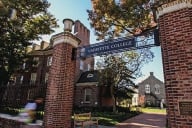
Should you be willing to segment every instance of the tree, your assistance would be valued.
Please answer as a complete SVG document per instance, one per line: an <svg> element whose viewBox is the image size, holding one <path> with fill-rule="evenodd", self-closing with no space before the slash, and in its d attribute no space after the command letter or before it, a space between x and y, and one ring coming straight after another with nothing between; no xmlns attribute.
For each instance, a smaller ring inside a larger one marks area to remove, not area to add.
<svg viewBox="0 0 192 128"><path fill-rule="evenodd" d="M98 40L105 39L109 37L112 35L116 37L120 36L135 35L133 36L143 33L152 29L156 28L157 26L155 15L157 7L165 2L174 1L172 0L162 0L160 1L158 0L154 2L154 0L92 0L92 5L93 9L91 10L87 10L90 22L90 25L95 29L95 33L98 37Z"/></svg>
<svg viewBox="0 0 192 128"><path fill-rule="evenodd" d="M11 75L23 62L23 60L26 56L26 47L27 47L32 44L32 41L40 39L41 35L46 34L50 34L54 32L53 28L57 27L56 19L47 10L50 5L46 0L2 0L2 1L4 8L4 15L0 15L0 36L1 34L0 43L0 76L5 76L4 77L0 77L0 85L5 84L7 83Z"/></svg>
<svg viewBox="0 0 192 128"><path fill-rule="evenodd" d="M105 85L110 87L110 94L113 100L113 110L115 113L116 109L116 103L117 97L121 98L123 97L130 98L132 92L129 90L131 90L130 87L134 87L134 78L139 76L141 75L140 70L144 63L146 63L153 59L153 53L146 49L144 50L140 50L137 52L135 52L131 51L119 54L115 56L114 55L110 55L106 56L102 59L97 61L97 69L100 69L99 80L100 85Z"/></svg>

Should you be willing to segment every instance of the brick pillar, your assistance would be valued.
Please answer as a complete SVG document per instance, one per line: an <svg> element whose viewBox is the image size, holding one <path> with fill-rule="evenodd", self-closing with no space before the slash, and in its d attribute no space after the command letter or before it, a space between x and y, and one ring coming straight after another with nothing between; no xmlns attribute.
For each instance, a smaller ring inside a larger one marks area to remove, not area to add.
<svg viewBox="0 0 192 128"><path fill-rule="evenodd" d="M160 38L161 45L162 49L163 64L165 80L166 95L167 101L167 114L168 124L170 128L192 128L192 0L176 0L176 1L165 4L158 8L158 12L157 15L159 20Z"/></svg>
<svg viewBox="0 0 192 128"><path fill-rule="evenodd" d="M71 32L71 28L65 28L67 27L71 27L71 25L69 24L65 24L66 21L71 21L72 24L73 22L69 19L65 19L64 21L64 32L60 33L56 35L52 36L51 40L53 41L53 60L50 72L48 83L48 84L45 107L44 126L46 128L71 128L71 118L73 102L74 83L75 69L76 65L75 60L72 60L72 49L76 47L77 47L80 42L80 40L74 36Z"/></svg>

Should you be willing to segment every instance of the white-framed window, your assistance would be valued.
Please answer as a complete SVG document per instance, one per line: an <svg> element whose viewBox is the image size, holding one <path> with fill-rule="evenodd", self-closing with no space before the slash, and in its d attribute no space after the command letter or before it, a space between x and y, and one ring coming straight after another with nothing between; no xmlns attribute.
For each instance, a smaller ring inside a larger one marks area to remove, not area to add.
<svg viewBox="0 0 192 128"><path fill-rule="evenodd" d="M91 67L91 65L89 63L87 66L87 70L90 71Z"/></svg>
<svg viewBox="0 0 192 128"><path fill-rule="evenodd" d="M82 60L80 60L80 70L84 70L83 66L84 68L84 61Z"/></svg>
<svg viewBox="0 0 192 128"><path fill-rule="evenodd" d="M52 64L52 56L49 56L47 59L47 66L51 66Z"/></svg>
<svg viewBox="0 0 192 128"><path fill-rule="evenodd" d="M31 73L31 78L30 82L31 84L35 84L37 76L37 73Z"/></svg>
<svg viewBox="0 0 192 128"><path fill-rule="evenodd" d="M135 97L133 97L133 104L136 104L137 102L137 98Z"/></svg>
<svg viewBox="0 0 192 128"><path fill-rule="evenodd" d="M160 85L156 84L155 87L155 94L160 94Z"/></svg>
<svg viewBox="0 0 192 128"><path fill-rule="evenodd" d="M39 63L39 57L35 57L33 58L34 64L31 66L36 67L37 67Z"/></svg>
<svg viewBox="0 0 192 128"><path fill-rule="evenodd" d="M22 66L22 69L25 69L26 67L26 63L24 62Z"/></svg>
<svg viewBox="0 0 192 128"><path fill-rule="evenodd" d="M49 74L47 72L45 75L45 83L49 82L48 81L48 78Z"/></svg>
<svg viewBox="0 0 192 128"><path fill-rule="evenodd" d="M86 103L90 103L91 101L91 96L92 90L90 88L86 88L84 91L84 102Z"/></svg>
<svg viewBox="0 0 192 128"><path fill-rule="evenodd" d="M85 55L85 48L81 48L80 55L82 57L86 56Z"/></svg>
<svg viewBox="0 0 192 128"><path fill-rule="evenodd" d="M23 82L24 77L23 74L20 78L20 84L24 83Z"/></svg>
<svg viewBox="0 0 192 128"><path fill-rule="evenodd" d="M148 93L149 95L150 91L150 85L148 84L146 85L145 86L145 93Z"/></svg>

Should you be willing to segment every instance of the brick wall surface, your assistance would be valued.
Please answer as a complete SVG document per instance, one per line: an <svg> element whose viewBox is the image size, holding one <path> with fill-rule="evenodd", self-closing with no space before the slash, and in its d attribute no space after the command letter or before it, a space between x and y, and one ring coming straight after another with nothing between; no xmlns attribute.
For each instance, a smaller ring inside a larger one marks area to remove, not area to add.
<svg viewBox="0 0 192 128"><path fill-rule="evenodd" d="M85 106L96 106L95 102L98 102L98 97L99 93L98 90L99 92L98 88L99 90L98 86L92 85L88 85L84 86L76 86L74 94L75 94L74 105L77 106L82 106L80 107ZM85 88L86 89L89 88L92 90L91 95L92 95L91 102L89 103L84 103Z"/></svg>
<svg viewBox="0 0 192 128"><path fill-rule="evenodd" d="M167 115L169 127L174 128L192 128L192 115L181 115L179 111L179 101L192 101L192 8L185 8L180 10L168 13L161 16L159 18L160 37L162 50L163 64L165 80L165 84L167 101L167 110L168 114Z"/></svg>
<svg viewBox="0 0 192 128"><path fill-rule="evenodd" d="M79 47L90 45L90 30L85 26L78 20L76 21L75 22L74 29L74 33L76 33L76 35L75 36L81 40L81 44L80 42ZM84 62L83 68L84 70L82 71L87 71L88 68L88 64L90 64L92 70L94 67L94 58L92 57L84 59L81 60ZM75 78L76 82L79 78L81 74L80 67L80 60L82 59L77 59L76 64L76 80ZM79 49L77 52L79 52L76 54L80 54L80 53Z"/></svg>
<svg viewBox="0 0 192 128"><path fill-rule="evenodd" d="M51 66L48 84L47 94L46 101L45 109L44 126L46 128L71 128L71 118L73 99L74 79L75 65L75 61L71 59L72 48L73 48L70 44L66 43L60 43L62 44L58 44L54 47L53 58L52 66Z"/></svg>

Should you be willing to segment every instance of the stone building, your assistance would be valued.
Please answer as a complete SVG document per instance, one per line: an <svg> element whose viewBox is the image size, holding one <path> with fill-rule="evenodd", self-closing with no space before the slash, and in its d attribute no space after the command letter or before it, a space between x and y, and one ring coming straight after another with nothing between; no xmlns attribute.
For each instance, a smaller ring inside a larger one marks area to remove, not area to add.
<svg viewBox="0 0 192 128"><path fill-rule="evenodd" d="M138 84L139 100L139 104L142 106L153 106L160 107L160 103L165 103L165 87L163 82L158 79L154 76L153 72L150 72L150 76Z"/></svg>

